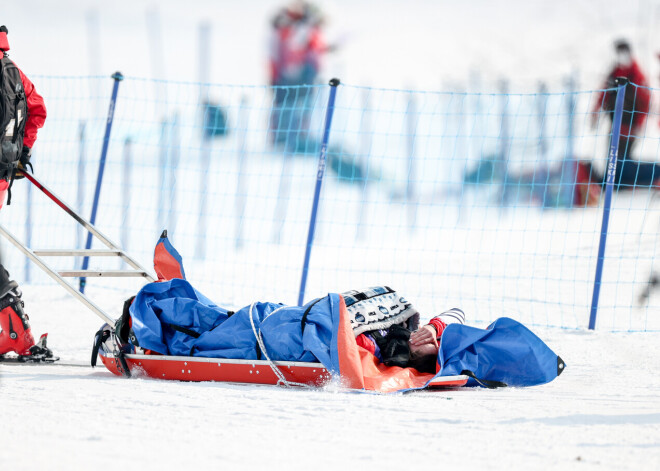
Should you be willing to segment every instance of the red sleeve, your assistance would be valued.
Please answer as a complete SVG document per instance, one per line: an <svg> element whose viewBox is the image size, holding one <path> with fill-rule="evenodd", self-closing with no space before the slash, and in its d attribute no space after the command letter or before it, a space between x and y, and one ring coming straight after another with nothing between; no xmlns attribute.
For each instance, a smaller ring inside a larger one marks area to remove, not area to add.
<svg viewBox="0 0 660 471"><path fill-rule="evenodd" d="M622 76L626 76L630 74L628 74L618 67L616 67L612 70L611 70L606 79L601 86L601 90L597 93L595 102L591 112L596 113L602 110L603 105L605 101L609 98L608 95L613 92L604 91L613 86L612 85L612 80L617 77Z"/></svg>
<svg viewBox="0 0 660 471"><path fill-rule="evenodd" d="M597 94L594 105L592 109L592 113L597 113L601 110L603 102L605 95L605 91L601 91L597 93Z"/></svg>
<svg viewBox="0 0 660 471"><path fill-rule="evenodd" d="M650 107L650 101L651 97L650 90L645 83L635 88L636 95L635 98L635 110L641 113L648 114Z"/></svg>
<svg viewBox="0 0 660 471"><path fill-rule="evenodd" d="M638 64L635 62L633 62L632 72L629 78L634 84L645 87L648 87L647 81L645 76Z"/></svg>
<svg viewBox="0 0 660 471"><path fill-rule="evenodd" d="M37 132L39 128L43 127L47 114L45 104L43 99L37 92L31 81L19 70L20 76L24 87L27 103L27 119L25 127L23 145L32 148L37 137Z"/></svg>
<svg viewBox="0 0 660 471"><path fill-rule="evenodd" d="M431 319L429 323L428 324L435 328L437 335L436 334L436 338L438 341L441 337L443 332L446 327L446 324L438 317L434 317L436 318Z"/></svg>
<svg viewBox="0 0 660 471"><path fill-rule="evenodd" d="M601 90L597 92L595 102L591 112L596 113L601 112L604 102L608 97L607 95L612 92L605 91L609 86L609 77L601 86ZM612 76L610 73L610 77Z"/></svg>
<svg viewBox="0 0 660 471"><path fill-rule="evenodd" d="M318 54L324 53L327 49L320 28L315 28L312 33L309 44L309 49L314 52Z"/></svg>
<svg viewBox="0 0 660 471"><path fill-rule="evenodd" d="M637 86L634 88L635 94L633 124L633 129L639 129L645 121L649 112L651 96L650 90L645 76L637 64L638 63L634 63L630 80Z"/></svg>
<svg viewBox="0 0 660 471"><path fill-rule="evenodd" d="M275 61L273 60L269 60L269 69L270 81L270 85L274 86L278 84L279 80L279 72L278 67Z"/></svg>
<svg viewBox="0 0 660 471"><path fill-rule="evenodd" d="M637 110L644 113L648 113L650 108L650 99L651 97L650 93L650 89L645 87L637 87L637 98L639 105Z"/></svg>
<svg viewBox="0 0 660 471"><path fill-rule="evenodd" d="M375 355L375 344L371 338L366 336L365 334L361 334L356 337L356 341L357 345L367 350L374 355Z"/></svg>

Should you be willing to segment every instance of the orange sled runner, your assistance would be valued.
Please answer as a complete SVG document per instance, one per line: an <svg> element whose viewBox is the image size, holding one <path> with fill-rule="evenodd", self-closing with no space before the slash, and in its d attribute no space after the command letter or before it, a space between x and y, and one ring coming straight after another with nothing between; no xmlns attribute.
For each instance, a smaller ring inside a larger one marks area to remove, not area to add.
<svg viewBox="0 0 660 471"><path fill-rule="evenodd" d="M235 360L189 357L161 356L134 354L126 354L125 359L126 365L130 370L132 375L143 375L147 377L171 380L188 381L214 381L274 385L283 384L281 380L274 372L268 362L259 360ZM331 376L321 363L290 362L273 362L276 367L288 382L320 387L330 383ZM427 388L451 388L464 386L469 378L465 375L439 377L430 382ZM100 351L99 356L106 368L114 374L119 376L123 375L123 368L111 353Z"/></svg>

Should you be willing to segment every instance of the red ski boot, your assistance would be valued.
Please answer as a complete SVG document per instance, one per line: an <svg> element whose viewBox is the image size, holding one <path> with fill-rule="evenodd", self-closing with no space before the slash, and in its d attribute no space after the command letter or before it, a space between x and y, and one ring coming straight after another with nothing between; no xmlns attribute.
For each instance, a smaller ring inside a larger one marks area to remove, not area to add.
<svg viewBox="0 0 660 471"><path fill-rule="evenodd" d="M21 293L16 282L13 281L9 283L5 292L0 294L0 327L2 331L0 333L0 355L13 351L20 356L28 356L32 355L31 349L35 344L31 331L27 315L23 312L23 303L21 299Z"/></svg>

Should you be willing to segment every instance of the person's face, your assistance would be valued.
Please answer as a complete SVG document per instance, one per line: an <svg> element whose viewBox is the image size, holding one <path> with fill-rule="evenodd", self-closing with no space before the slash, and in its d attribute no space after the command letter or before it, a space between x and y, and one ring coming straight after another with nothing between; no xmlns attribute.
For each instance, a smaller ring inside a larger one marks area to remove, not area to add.
<svg viewBox="0 0 660 471"><path fill-rule="evenodd" d="M438 351L438 345L434 343L427 343L420 345L410 345L410 350L411 356L416 357L423 357L431 355L436 355Z"/></svg>
<svg viewBox="0 0 660 471"><path fill-rule="evenodd" d="M622 67L629 67L632 63L632 57L630 51L623 49L619 49L621 50L617 50L616 57L617 64Z"/></svg>

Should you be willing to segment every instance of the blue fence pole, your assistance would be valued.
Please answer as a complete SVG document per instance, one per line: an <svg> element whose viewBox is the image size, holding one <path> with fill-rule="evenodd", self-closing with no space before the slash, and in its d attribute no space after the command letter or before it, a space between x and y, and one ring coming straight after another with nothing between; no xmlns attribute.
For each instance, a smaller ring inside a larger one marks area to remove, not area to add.
<svg viewBox="0 0 660 471"><path fill-rule="evenodd" d="M326 163L326 158L329 136L334 109L336 93L337 87L340 83L339 79L334 78L329 81L330 89L330 93L326 112L324 132L319 157L316 183L311 214L301 280L298 302L298 306L302 306L304 297L307 278L310 258L314 235L319 200Z"/></svg>
<svg viewBox="0 0 660 471"><path fill-rule="evenodd" d="M416 166L415 151L417 124L419 118L414 95L409 93L406 113L407 155L406 205L409 231L414 232L416 227L417 212L418 204L418 197L416 190L417 171Z"/></svg>
<svg viewBox="0 0 660 471"><path fill-rule="evenodd" d="M538 142L540 158L541 162L546 166L548 159L548 144L545 132L546 121L547 117L548 95L548 88L544 81L539 83L537 98L538 123L539 129Z"/></svg>
<svg viewBox="0 0 660 471"><path fill-rule="evenodd" d="M169 191L167 184L166 184L168 172L168 168L170 137L171 126L169 117L163 117L161 121L161 133L159 139L159 158L158 169L159 175L158 179L159 187L159 198L160 204L158 205L156 225L158 230L165 229L167 222L167 216L166 216Z"/></svg>
<svg viewBox="0 0 660 471"><path fill-rule="evenodd" d="M508 109L509 105L509 84L507 80L502 80L499 85L500 92L502 100L502 105L500 131L498 137L500 145L499 154L499 160L497 164L497 170L501 174L502 182L502 187L500 195L500 205L505 206L508 202L510 192L508 188L508 173L509 159L511 147L511 142L510 138Z"/></svg>
<svg viewBox="0 0 660 471"><path fill-rule="evenodd" d="M238 112L237 127L237 147L238 173L236 181L235 210L236 217L235 240L235 248L238 249L243 246L243 235L245 212L247 201L246 189L249 176L246 171L247 159L247 136L249 123L248 108L248 99L245 94L241 98Z"/></svg>
<svg viewBox="0 0 660 471"><path fill-rule="evenodd" d="M86 122L82 120L79 124L79 151L77 173L77 178L78 182L77 189L77 193L76 208L78 212L82 212L84 203L84 188L86 161ZM81 247L84 235L84 229L82 225L78 225L76 232L76 247ZM81 261L80 257L75 257L73 267L74 269L80 266Z"/></svg>
<svg viewBox="0 0 660 471"><path fill-rule="evenodd" d="M170 146L171 150L170 155L170 165L167 185L169 194L168 206L169 210L167 218L167 227L170 234L175 234L177 222L177 193L176 176L180 160L181 148L181 143L180 122L178 113L175 113L172 122Z"/></svg>
<svg viewBox="0 0 660 471"><path fill-rule="evenodd" d="M111 98L109 106L103 143L96 185L90 220L90 224L95 224L99 198L107 153L114 116L115 107L119 83L124 77L120 72L116 72L111 76L114 80ZM79 291L83 294L86 284L86 278L81 276L79 286ZM88 231L88 235L85 248L90 250L92 242L92 233ZM89 265L89 257L85 255L82 265L82 270L86 270Z"/></svg>
<svg viewBox="0 0 660 471"><path fill-rule="evenodd" d="M616 171L616 166L621 126L624 99L626 88L628 81L626 78L618 77L615 82L617 86L617 93L612 128L612 132L606 178L606 189L599 247L596 271L589 324L589 329L592 330L595 328L604 259L613 187Z"/></svg>
<svg viewBox="0 0 660 471"><path fill-rule="evenodd" d="M576 100L575 96L576 88L576 81L572 75L567 82L568 94L566 99L567 109L567 137L566 152L562 164L559 185L558 200L555 202L558 206L570 208L575 204L574 199L574 195L577 185L577 160L574 154L574 141L575 119Z"/></svg>
<svg viewBox="0 0 660 471"><path fill-rule="evenodd" d="M121 184L122 206L125 210L123 220L121 227L121 243L122 249L127 250L129 245L130 209L130 204L132 197L131 190L132 186L131 177L133 173L133 155L132 148L133 142L131 137L127 137L124 142L122 165L122 180ZM126 261L122 258L120 265L122 268L126 266Z"/></svg>

